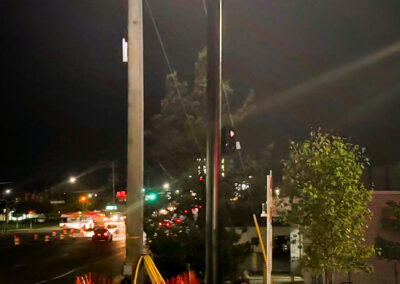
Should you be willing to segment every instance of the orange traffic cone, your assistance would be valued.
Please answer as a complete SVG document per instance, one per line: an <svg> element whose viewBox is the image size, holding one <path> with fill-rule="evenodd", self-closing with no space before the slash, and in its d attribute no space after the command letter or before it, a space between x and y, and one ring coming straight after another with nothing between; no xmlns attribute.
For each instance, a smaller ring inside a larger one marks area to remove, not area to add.
<svg viewBox="0 0 400 284"><path fill-rule="evenodd" d="M20 245L20 237L18 235L14 235L14 245L16 246Z"/></svg>

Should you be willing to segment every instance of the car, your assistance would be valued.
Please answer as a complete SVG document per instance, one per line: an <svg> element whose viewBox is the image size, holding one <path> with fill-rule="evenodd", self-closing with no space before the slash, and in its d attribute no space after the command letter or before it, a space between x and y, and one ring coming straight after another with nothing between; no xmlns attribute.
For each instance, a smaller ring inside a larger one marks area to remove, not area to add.
<svg viewBox="0 0 400 284"><path fill-rule="evenodd" d="M111 234L119 234L120 231L119 230L118 226L115 224L109 224L106 226L107 230L109 230Z"/></svg>
<svg viewBox="0 0 400 284"><path fill-rule="evenodd" d="M102 240L107 242L111 242L112 240L112 235L110 232L110 231L103 227L97 227L99 228L95 228L93 233L92 240L93 241L100 241Z"/></svg>

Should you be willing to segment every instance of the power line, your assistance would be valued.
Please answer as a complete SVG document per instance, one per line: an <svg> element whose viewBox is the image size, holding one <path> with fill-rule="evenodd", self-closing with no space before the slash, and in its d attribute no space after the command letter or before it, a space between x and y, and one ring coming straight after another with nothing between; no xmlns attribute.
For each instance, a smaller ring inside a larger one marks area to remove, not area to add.
<svg viewBox="0 0 400 284"><path fill-rule="evenodd" d="M201 148L191 122L183 99L178 85L177 78L176 74L172 75L175 88L181 103L185 116L189 124L190 131L193 138L198 149L200 155L203 156L203 152ZM169 59L161 36L151 8L148 0L144 0L147 8L150 15L150 17L158 39L165 59L170 73L173 73L174 71L171 64Z"/></svg>

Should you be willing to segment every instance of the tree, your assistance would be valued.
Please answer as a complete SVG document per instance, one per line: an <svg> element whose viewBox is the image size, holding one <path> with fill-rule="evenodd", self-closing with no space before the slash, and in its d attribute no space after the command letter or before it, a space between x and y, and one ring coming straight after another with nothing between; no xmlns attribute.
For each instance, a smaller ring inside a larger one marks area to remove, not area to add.
<svg viewBox="0 0 400 284"><path fill-rule="evenodd" d="M361 180L362 173L369 161L364 153L365 149L351 143L346 139L319 130L311 132L310 138L301 143L290 142L289 159L283 162L283 177L284 183L293 189L292 194L298 197L296 203L294 198L290 199L291 210L287 212L286 218L288 222L297 225L304 237L304 254L301 260L303 266L311 270L314 275L324 275L325 283L332 282L332 273L337 272L364 271L370 271L371 267L365 262L373 253L373 248L365 245L364 231L372 215L367 205L371 197L371 191L364 186Z"/></svg>
<svg viewBox="0 0 400 284"><path fill-rule="evenodd" d="M195 270L197 275L202 276L204 272L205 254L205 184L206 174L204 170L206 149L206 125L205 121L206 105L206 50L204 49L199 53L195 68L195 78L192 84L180 81L176 72L166 76L166 97L162 100L160 113L154 116L151 121L151 129L145 133L147 152L165 173L163 179L159 178L160 174L152 172L153 187L145 190L156 192L159 196L156 202L148 202L145 207L145 229L150 249L160 270L167 278L185 272L187 262ZM227 217L231 215L232 203L229 198L233 196L235 189L234 180L242 182L249 179L248 175L244 177L245 171L241 173L231 170L221 183L222 193L220 207L220 241L221 275L233 279L237 272L238 264L250 251L250 243L238 244L240 233L225 228L232 224ZM237 119L243 119L246 114L245 109L250 110L254 105L254 94L252 90L232 116ZM170 187L167 191L155 186L162 183L165 179L169 179ZM228 82L224 82L225 93L229 96L233 93Z"/></svg>
<svg viewBox="0 0 400 284"><path fill-rule="evenodd" d="M390 241L378 236L375 240L375 249L378 256L380 258L386 259L388 261L393 261L394 265L394 272L395 284L399 283L398 282L398 275L397 266L400 259L400 242ZM382 229L393 232L400 232L400 204L393 201L387 202L388 207L384 208L381 221Z"/></svg>

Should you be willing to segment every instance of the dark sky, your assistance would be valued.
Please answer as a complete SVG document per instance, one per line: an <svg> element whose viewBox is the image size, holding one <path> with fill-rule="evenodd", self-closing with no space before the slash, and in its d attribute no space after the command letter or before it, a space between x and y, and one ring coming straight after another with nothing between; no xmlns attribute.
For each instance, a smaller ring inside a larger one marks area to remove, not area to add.
<svg viewBox="0 0 400 284"><path fill-rule="evenodd" d="M244 97L250 87L255 90L258 109L238 126L244 150L255 153L267 144L274 143L276 161L284 157L288 139L304 139L312 126L332 129L366 147L375 165L392 164L400 161L400 49L397 44L400 40L400 2L396 0L323 0L226 0L224 15L224 78L230 81L235 90L232 100ZM1 140L0 181L12 180L41 187L49 185L101 162L115 159L124 164L126 142L126 65L121 62L121 39L126 36L126 0L5 0L0 2L1 68ZM205 17L202 0L149 0L172 64L182 78L189 80L193 79L194 63L197 53L205 44ZM159 103L164 94L164 78L168 70L146 8L144 14L145 94L146 120L159 109Z"/></svg>

